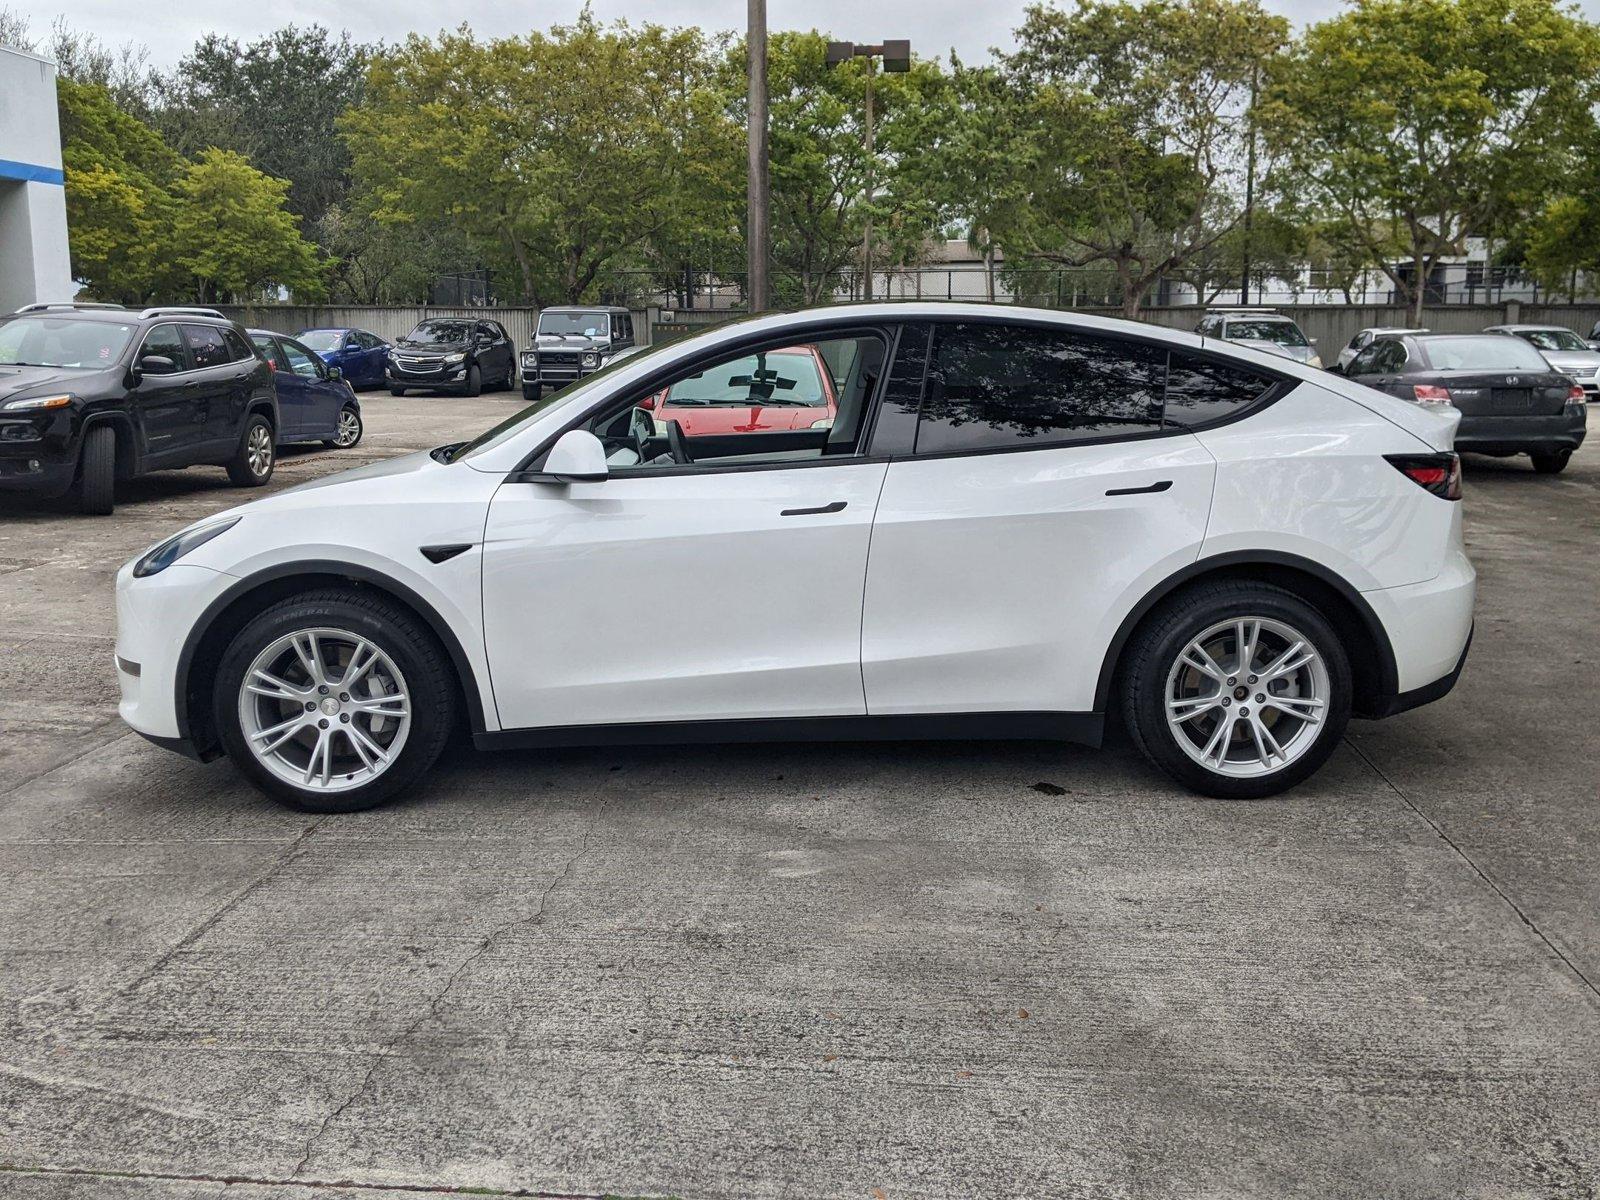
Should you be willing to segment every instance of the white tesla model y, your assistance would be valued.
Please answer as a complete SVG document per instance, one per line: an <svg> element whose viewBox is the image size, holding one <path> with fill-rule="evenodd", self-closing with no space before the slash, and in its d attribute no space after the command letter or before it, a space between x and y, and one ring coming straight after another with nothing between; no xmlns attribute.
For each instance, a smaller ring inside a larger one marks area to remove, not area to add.
<svg viewBox="0 0 1600 1200"><path fill-rule="evenodd" d="M864 738L1060 738L1096 744L1114 711L1155 766L1206 795L1258 798L1304 781L1331 754L1350 716L1383 717L1445 695L1465 662L1476 578L1463 550L1454 410L1419 407L1297 363L1190 334L1096 317L990 306L915 303L841 307L746 320L630 357L476 438L298 487L192 526L125 566L118 577L118 664L125 721L155 742L207 760L224 753L265 790L308 810L353 810L381 802L425 773L458 720L483 748L649 741Z"/></svg>

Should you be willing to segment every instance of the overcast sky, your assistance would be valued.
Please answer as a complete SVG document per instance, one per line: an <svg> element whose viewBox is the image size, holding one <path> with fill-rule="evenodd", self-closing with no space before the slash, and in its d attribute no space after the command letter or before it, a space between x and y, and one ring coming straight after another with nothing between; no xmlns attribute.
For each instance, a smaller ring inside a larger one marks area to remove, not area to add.
<svg viewBox="0 0 1600 1200"><path fill-rule="evenodd" d="M411 31L429 33L467 21L479 35L502 36L571 21L582 7L582 0L412 0L400 7L389 0L283 0L277 4L223 0L175 6L105 0L0 0L0 5L29 14L35 36L43 35L56 15L114 45L131 40L149 46L152 65L167 67L176 62L202 33L214 31L246 41L280 25L321 23L337 30L345 27L360 41L398 40ZM770 28L818 28L843 39L870 42L887 37L909 37L917 53L942 56L953 47L965 60L979 59L990 46L1007 45L1027 0L878 0L870 6L855 0L768 0ZM592 8L600 19L652 20L667 25L699 25L712 29L743 29L746 7L744 0L593 0ZM1339 11L1339 0L1264 0L1266 6L1302 24ZM1579 6L1591 19L1600 19L1600 0L1581 0Z"/></svg>

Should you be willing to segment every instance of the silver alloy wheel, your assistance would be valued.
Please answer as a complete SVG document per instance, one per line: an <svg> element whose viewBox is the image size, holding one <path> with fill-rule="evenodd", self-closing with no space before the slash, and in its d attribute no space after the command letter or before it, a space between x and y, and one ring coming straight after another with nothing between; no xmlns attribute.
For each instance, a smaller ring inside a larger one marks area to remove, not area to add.
<svg viewBox="0 0 1600 1200"><path fill-rule="evenodd" d="M337 447L347 447L355 443L361 432L361 425L360 418L353 409L345 408L341 410L335 441Z"/></svg>
<svg viewBox="0 0 1600 1200"><path fill-rule="evenodd" d="M253 425L247 437L246 448L246 459L251 474L257 478L262 478L269 472L273 459L273 433L266 424L259 422Z"/></svg>
<svg viewBox="0 0 1600 1200"><path fill-rule="evenodd" d="M244 675L238 698L238 714L245 741L258 762L282 780L301 788L322 792L341 792L365 785L383 773L401 754L411 726L411 703L402 674L392 658L366 638L344 630L315 627L280 636L257 655Z"/></svg>
<svg viewBox="0 0 1600 1200"><path fill-rule="evenodd" d="M1315 742L1330 699L1329 675L1324 660L1304 633L1277 619L1249 616L1217 622L1188 643L1168 672L1165 694L1166 719L1178 744L1189 757L1210 771L1238 778L1260 777L1279 771L1302 756Z"/></svg>

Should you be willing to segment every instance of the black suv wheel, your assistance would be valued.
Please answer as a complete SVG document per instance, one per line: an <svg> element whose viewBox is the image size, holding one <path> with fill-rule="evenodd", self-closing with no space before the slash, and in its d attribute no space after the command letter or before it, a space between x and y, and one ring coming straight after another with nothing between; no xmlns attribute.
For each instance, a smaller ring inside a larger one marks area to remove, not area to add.
<svg viewBox="0 0 1600 1200"><path fill-rule="evenodd" d="M238 487L257 487L265 485L271 478L275 468L275 433L272 425L263 415L255 414L248 419L235 456L227 465L228 478Z"/></svg>
<svg viewBox="0 0 1600 1200"><path fill-rule="evenodd" d="M78 488L78 504L81 511L91 515L110 515L114 509L116 432L108 425L93 426L86 432L83 443Z"/></svg>

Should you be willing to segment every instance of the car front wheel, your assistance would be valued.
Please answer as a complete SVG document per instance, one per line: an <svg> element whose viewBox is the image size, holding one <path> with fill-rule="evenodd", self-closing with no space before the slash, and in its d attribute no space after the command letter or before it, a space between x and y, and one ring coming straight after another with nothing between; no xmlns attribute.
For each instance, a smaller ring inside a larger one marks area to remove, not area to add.
<svg viewBox="0 0 1600 1200"><path fill-rule="evenodd" d="M363 432L363 425L359 410L353 405L347 405L341 409L335 436L324 441L325 446L342 449L352 447L359 443Z"/></svg>
<svg viewBox="0 0 1600 1200"><path fill-rule="evenodd" d="M1198 586L1163 604L1137 631L1123 675L1122 703L1126 722L1136 744L1151 762L1195 792L1223 798L1258 798L1276 794L1310 777L1334 751L1349 719L1352 687L1348 658L1337 632L1316 608L1291 592L1270 585L1231 581Z"/></svg>
<svg viewBox="0 0 1600 1200"><path fill-rule="evenodd" d="M531 403L537 402L541 399L542 390L541 385L537 383L530 383L525 380L522 386L522 393L525 400Z"/></svg>
<svg viewBox="0 0 1600 1200"><path fill-rule="evenodd" d="M225 749L242 771L263 789L298 808L315 812L349 812L376 806L416 780L433 764L445 743L454 719L456 690L447 657L435 638L410 612L384 597L327 589L282 600L252 619L231 642L218 668L213 713Z"/></svg>

